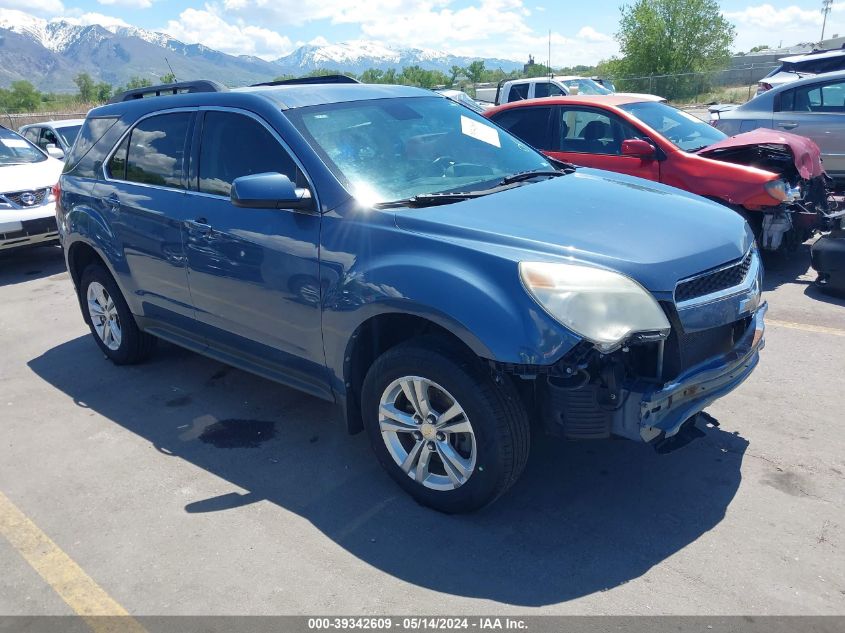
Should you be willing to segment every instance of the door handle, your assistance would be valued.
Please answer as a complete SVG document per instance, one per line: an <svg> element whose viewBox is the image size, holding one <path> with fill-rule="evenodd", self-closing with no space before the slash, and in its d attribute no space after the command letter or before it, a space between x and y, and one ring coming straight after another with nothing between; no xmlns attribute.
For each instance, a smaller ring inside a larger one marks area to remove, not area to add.
<svg viewBox="0 0 845 633"><path fill-rule="evenodd" d="M213 230L211 226L208 222L206 218L199 218L195 220L189 220L185 222L186 226L190 229L194 231L203 235L211 234Z"/></svg>
<svg viewBox="0 0 845 633"><path fill-rule="evenodd" d="M796 128L799 124L796 122L780 122L776 125L781 128L786 130L790 130Z"/></svg>
<svg viewBox="0 0 845 633"><path fill-rule="evenodd" d="M119 198L116 193L112 192L104 201L111 211L116 212L118 211L120 206L120 202Z"/></svg>

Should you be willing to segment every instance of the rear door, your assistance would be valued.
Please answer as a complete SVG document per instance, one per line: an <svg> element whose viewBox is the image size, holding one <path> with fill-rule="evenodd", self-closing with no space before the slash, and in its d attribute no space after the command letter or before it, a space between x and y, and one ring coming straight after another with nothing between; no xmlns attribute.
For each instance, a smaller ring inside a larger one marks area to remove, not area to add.
<svg viewBox="0 0 845 633"><path fill-rule="evenodd" d="M580 106L561 105L557 107L555 126L556 136L552 150L547 153L552 157L579 165L614 171L652 180L659 181L660 176L659 163L655 158L642 158L621 155L622 141L642 137L642 133L613 113L605 110Z"/></svg>
<svg viewBox="0 0 845 633"><path fill-rule="evenodd" d="M157 113L143 118L125 134L105 160L104 171L105 178L95 185L94 194L98 211L106 217L106 223L115 233L114 240L129 271L125 282L132 286L129 290L140 304L143 316L155 321L149 326L193 330L194 313L188 286L185 254L182 243L182 227L186 218L186 172L190 133L196 113L194 109Z"/></svg>
<svg viewBox="0 0 845 633"><path fill-rule="evenodd" d="M518 107L503 111L492 116L492 120L515 136L536 149L546 152L553 149L554 143L553 117L554 107L550 106L540 106Z"/></svg>
<svg viewBox="0 0 845 633"><path fill-rule="evenodd" d="M826 171L831 175L838 178L845 176L845 78L832 81L813 83L784 91L776 101L772 127L810 138L819 146Z"/></svg>
<svg viewBox="0 0 845 633"><path fill-rule="evenodd" d="M316 196L298 163L272 126L252 113L233 109L203 108L195 136L195 167L192 171L192 191L185 202L187 216L183 231L189 271L190 287L198 322L210 344L222 356L236 357L238 364L249 363L256 371L322 397L331 397L323 352L321 328L321 303L322 289L319 273L319 237L321 216L316 212L288 209L235 207L230 200L231 183L240 176L270 172L284 173L299 187L308 186Z"/></svg>

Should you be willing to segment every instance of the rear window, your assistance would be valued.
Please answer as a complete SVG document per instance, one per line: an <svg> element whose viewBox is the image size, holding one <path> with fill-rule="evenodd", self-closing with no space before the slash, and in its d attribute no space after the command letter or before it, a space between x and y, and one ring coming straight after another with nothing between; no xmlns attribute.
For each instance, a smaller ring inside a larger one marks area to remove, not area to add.
<svg viewBox="0 0 845 633"><path fill-rule="evenodd" d="M508 102L512 102L522 100L526 100L528 97L529 85L527 82L522 84L516 84L511 86L509 91L508 98Z"/></svg>
<svg viewBox="0 0 845 633"><path fill-rule="evenodd" d="M65 164L65 172L69 171L79 163L79 162L118 120L118 117L89 117L84 122L79 132L68 157Z"/></svg>
<svg viewBox="0 0 845 633"><path fill-rule="evenodd" d="M552 149L550 141L549 127L551 107L528 107L507 110L491 117L496 123L533 147L539 149Z"/></svg>

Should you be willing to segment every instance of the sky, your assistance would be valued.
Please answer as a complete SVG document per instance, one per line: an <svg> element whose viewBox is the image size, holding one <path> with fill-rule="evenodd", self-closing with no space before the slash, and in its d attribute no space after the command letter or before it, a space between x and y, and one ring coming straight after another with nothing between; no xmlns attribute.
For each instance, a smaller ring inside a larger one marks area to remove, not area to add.
<svg viewBox="0 0 845 633"><path fill-rule="evenodd" d="M123 23L166 33L187 43L200 43L231 54L247 54L275 60L305 43L325 44L354 40L375 40L385 44L446 51L458 55L494 57L524 61L532 53L538 62L546 61L551 30L551 63L556 67L595 63L619 52L612 35L617 31L621 0L564 1L540 0L370 0L351 2L343 0L207 0L203 3L189 0L0 0L0 8L18 9L47 18L61 18L83 24ZM721 11L737 27L736 51L746 51L757 44L775 46L818 40L822 27L821 0L770 0L766 2L722 0ZM845 34L845 0L834 0L825 35Z"/></svg>

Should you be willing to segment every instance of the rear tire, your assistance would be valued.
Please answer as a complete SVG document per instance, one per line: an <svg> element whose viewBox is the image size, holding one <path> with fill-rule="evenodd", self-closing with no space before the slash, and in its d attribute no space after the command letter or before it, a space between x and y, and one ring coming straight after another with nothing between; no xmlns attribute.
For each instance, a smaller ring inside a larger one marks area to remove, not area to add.
<svg viewBox="0 0 845 633"><path fill-rule="evenodd" d="M156 338L140 330L121 292L112 276L102 264L94 263L86 267L81 277L79 296L84 318L97 344L105 355L113 362L118 365L136 364L148 358L155 346Z"/></svg>
<svg viewBox="0 0 845 633"><path fill-rule="evenodd" d="M362 418L376 456L392 478L419 503L445 513L459 513L475 511L494 501L512 486L522 473L529 454L529 424L525 409L514 387L506 377L496 379L477 358L457 354L436 338L402 344L387 351L376 360L368 372L362 388Z"/></svg>

